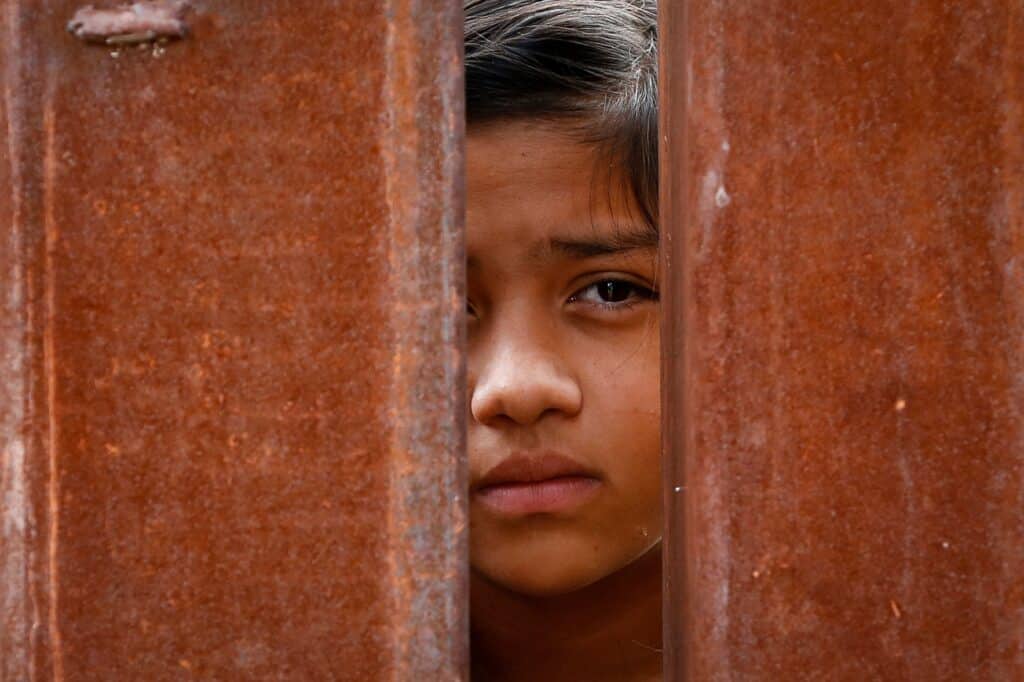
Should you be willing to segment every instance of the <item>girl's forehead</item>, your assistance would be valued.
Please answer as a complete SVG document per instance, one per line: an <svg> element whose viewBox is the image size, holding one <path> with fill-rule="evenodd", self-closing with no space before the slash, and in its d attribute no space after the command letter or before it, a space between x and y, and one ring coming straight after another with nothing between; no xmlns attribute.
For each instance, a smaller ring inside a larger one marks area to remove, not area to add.
<svg viewBox="0 0 1024 682"><path fill-rule="evenodd" d="M512 122L471 131L467 137L466 163L467 245L470 251L483 242L513 240L515 246L522 249L537 249L537 244L555 237L584 237L616 228L636 213L627 203L622 183L609 172L602 172L599 152L595 146L574 139L570 131L547 125Z"/></svg>
<svg viewBox="0 0 1024 682"><path fill-rule="evenodd" d="M548 192L578 193L584 175L589 179L594 173L597 156L595 147L573 139L568 132L516 123L493 125L481 131L472 131L467 137L466 160L467 186L471 199L484 199L488 195L516 192L523 187L531 187ZM583 181L584 190L590 182Z"/></svg>

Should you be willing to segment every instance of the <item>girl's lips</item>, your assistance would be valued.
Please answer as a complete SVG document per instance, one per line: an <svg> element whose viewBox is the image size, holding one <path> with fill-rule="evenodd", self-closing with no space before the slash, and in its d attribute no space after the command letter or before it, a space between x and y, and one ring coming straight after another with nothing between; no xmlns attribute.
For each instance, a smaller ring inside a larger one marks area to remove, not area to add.
<svg viewBox="0 0 1024 682"><path fill-rule="evenodd" d="M594 472L575 460L557 453L544 452L535 454L518 453L509 457L487 472L472 488L475 499L496 512L509 515L562 512L577 507L596 493L602 481Z"/></svg>
<svg viewBox="0 0 1024 682"><path fill-rule="evenodd" d="M601 484L600 480L593 477L576 475L552 478L540 481L491 485L477 489L474 494L476 500L496 512L513 516L543 513L565 512L577 507L596 493Z"/></svg>

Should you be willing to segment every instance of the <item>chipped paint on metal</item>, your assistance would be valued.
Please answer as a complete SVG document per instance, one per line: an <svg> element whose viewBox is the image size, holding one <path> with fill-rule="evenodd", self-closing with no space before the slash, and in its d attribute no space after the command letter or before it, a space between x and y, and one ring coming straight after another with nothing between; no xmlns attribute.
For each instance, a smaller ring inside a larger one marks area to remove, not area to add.
<svg viewBox="0 0 1024 682"><path fill-rule="evenodd" d="M179 39L188 35L188 26L184 17L191 4L186 0L150 0L112 8L97 8L91 5L78 9L67 25L67 31L83 41L111 45L129 45L163 39Z"/></svg>

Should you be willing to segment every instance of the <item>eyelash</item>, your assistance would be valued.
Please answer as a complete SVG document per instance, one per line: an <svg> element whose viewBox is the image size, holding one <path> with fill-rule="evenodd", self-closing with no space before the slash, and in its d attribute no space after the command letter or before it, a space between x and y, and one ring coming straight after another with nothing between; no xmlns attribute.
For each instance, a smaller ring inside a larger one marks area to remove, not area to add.
<svg viewBox="0 0 1024 682"><path fill-rule="evenodd" d="M570 296L568 302L594 306L606 310L626 310L644 301L657 301L659 297L657 291L633 281L621 278L608 277L591 283ZM621 301L582 301L583 293L600 286L609 284L623 286L627 292L627 297Z"/></svg>
<svg viewBox="0 0 1024 682"><path fill-rule="evenodd" d="M627 310L642 302L659 300L659 295L657 291L651 288L623 278L607 277L593 282L578 290L568 298L568 303L592 306L603 310L616 311L622 311ZM582 294L603 284L616 284L625 286L631 294L623 301L581 301ZM476 311L471 302L467 300L467 315L476 316Z"/></svg>

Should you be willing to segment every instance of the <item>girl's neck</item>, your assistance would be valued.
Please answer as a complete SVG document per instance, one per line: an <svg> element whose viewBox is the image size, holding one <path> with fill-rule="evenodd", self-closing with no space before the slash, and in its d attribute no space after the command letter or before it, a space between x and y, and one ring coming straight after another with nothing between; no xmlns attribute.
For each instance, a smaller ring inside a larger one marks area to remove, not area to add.
<svg viewBox="0 0 1024 682"><path fill-rule="evenodd" d="M581 680L635 682L661 680L661 554L659 545L628 566L590 586L568 594L554 597L532 597L509 591L474 573L471 578L471 614L473 682Z"/></svg>

